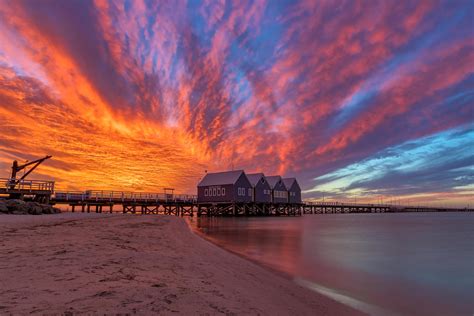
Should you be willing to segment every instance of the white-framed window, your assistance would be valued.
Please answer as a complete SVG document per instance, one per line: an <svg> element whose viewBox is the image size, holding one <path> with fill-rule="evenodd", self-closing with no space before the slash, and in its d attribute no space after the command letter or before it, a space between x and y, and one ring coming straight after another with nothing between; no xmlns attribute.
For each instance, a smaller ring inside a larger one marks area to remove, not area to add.
<svg viewBox="0 0 474 316"><path fill-rule="evenodd" d="M204 196L208 197L207 196L209 195L209 191L208 188L205 188L204 191Z"/></svg>
<svg viewBox="0 0 474 316"><path fill-rule="evenodd" d="M241 194L241 189L239 186L238 191L238 196L242 195Z"/></svg>
<svg viewBox="0 0 474 316"><path fill-rule="evenodd" d="M212 189L213 193L213 196L216 196L217 195L216 190L217 192L216 188L214 188Z"/></svg>
<svg viewBox="0 0 474 316"><path fill-rule="evenodd" d="M225 196L225 188L221 188L221 192L222 196Z"/></svg>
<svg viewBox="0 0 474 316"><path fill-rule="evenodd" d="M221 188L219 188L221 187L217 188L217 196L221 196Z"/></svg>

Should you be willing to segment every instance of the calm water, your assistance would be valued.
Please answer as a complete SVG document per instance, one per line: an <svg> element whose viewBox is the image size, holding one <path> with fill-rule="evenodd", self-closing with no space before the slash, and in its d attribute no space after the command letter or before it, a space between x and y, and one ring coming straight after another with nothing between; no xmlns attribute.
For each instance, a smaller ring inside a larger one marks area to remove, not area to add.
<svg viewBox="0 0 474 316"><path fill-rule="evenodd" d="M291 276L295 282L374 315L474 315L474 213L413 213L409 214L355 214L309 215L293 218L194 218L189 220L192 226L212 241L227 249Z"/></svg>

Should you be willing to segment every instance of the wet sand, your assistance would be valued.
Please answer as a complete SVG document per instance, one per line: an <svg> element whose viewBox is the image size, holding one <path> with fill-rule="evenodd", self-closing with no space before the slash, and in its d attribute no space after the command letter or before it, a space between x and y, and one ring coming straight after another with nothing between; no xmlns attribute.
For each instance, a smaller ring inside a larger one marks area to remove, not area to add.
<svg viewBox="0 0 474 316"><path fill-rule="evenodd" d="M169 216L135 216L100 214L77 214L68 214L33 216L0 215L0 314L105 313L168 314L172 313L205 315L210 314L311 315L355 315L360 313L323 296L312 292L251 262L225 251L193 234L182 219Z"/></svg>

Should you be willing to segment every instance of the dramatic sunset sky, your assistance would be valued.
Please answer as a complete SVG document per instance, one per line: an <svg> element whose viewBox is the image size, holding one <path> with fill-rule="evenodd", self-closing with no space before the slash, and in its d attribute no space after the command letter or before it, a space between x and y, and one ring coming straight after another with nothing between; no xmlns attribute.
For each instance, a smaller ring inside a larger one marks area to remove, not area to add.
<svg viewBox="0 0 474 316"><path fill-rule="evenodd" d="M474 204L474 0L422 1L316 1L238 0L170 1L0 0L0 177L8 177L12 159L23 161L49 154L55 156L41 166L32 178L54 179L61 189L100 189L160 191L165 185L183 193L194 193L196 184L206 171L219 171L232 168L298 177L306 198L367 201L402 199L402 203Z"/></svg>

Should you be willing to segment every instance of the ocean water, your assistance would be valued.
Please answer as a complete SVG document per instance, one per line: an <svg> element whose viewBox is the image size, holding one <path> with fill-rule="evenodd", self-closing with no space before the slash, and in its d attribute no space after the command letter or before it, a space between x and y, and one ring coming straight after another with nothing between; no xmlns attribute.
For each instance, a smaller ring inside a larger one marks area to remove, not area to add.
<svg viewBox="0 0 474 316"><path fill-rule="evenodd" d="M248 218L190 218L189 222L196 231L220 246L287 275L301 285L373 315L474 315L474 213L409 213L405 214L339 214L307 215L300 217Z"/></svg>

